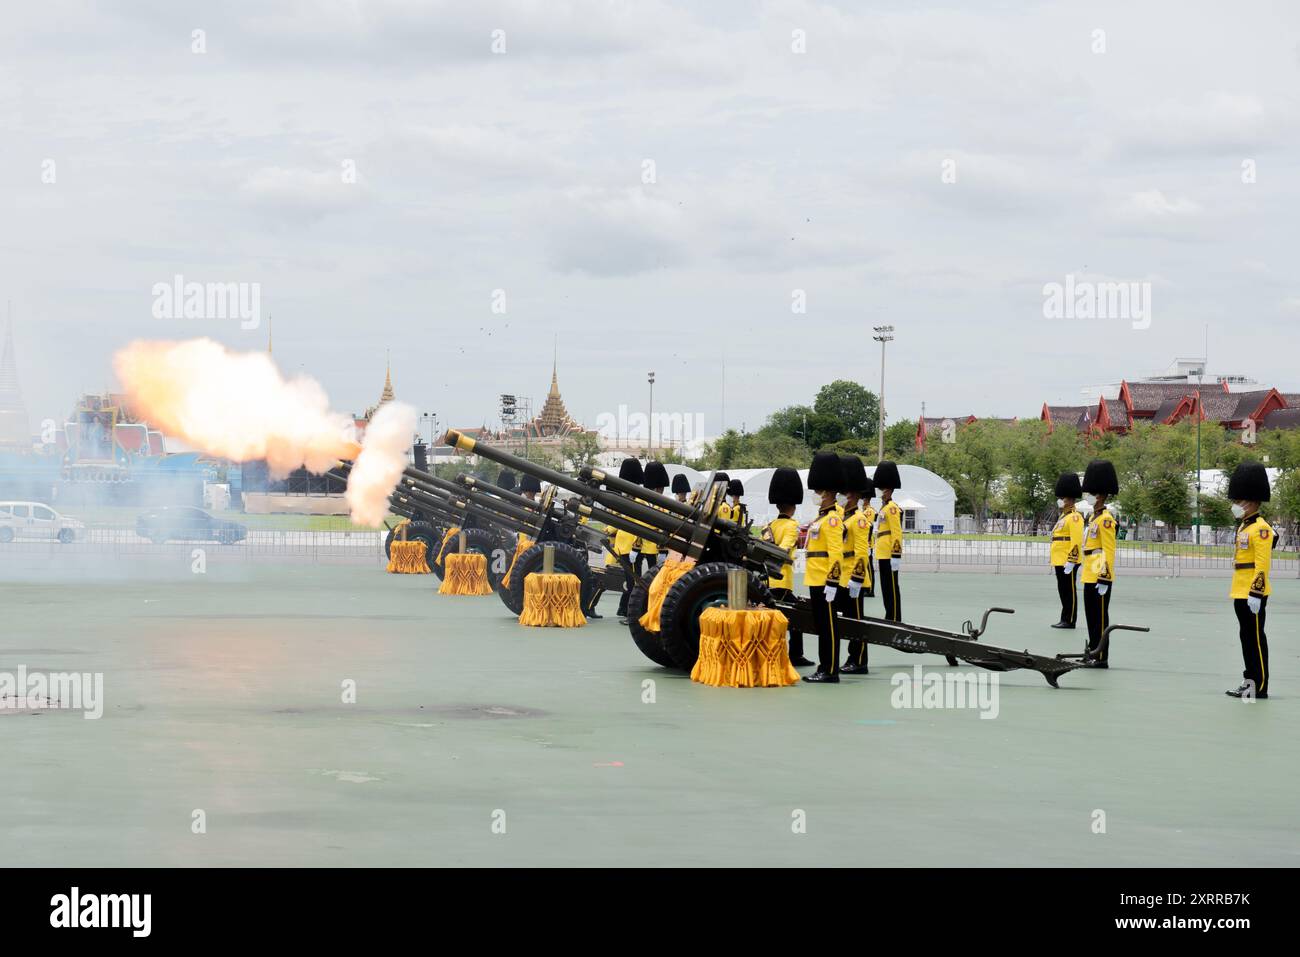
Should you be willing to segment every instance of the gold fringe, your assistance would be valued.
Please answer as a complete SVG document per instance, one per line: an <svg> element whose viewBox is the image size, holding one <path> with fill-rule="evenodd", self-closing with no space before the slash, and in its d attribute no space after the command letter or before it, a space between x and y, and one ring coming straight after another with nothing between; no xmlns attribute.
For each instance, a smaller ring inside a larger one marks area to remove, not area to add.
<svg viewBox="0 0 1300 957"><path fill-rule="evenodd" d="M696 565L693 559L666 560L652 580L648 594L647 611L639 618L639 624L648 632L660 632L660 617L663 602L672 585Z"/></svg>
<svg viewBox="0 0 1300 957"><path fill-rule="evenodd" d="M540 627L580 627L586 625L586 618L581 609L581 582L576 575L564 573L547 575L535 572L527 575L524 580L525 602L519 621L521 625Z"/></svg>
<svg viewBox="0 0 1300 957"><path fill-rule="evenodd" d="M487 595L493 592L487 576L487 556L474 552L447 554L444 565L445 573L438 594L463 595Z"/></svg>
<svg viewBox="0 0 1300 957"><path fill-rule="evenodd" d="M501 581L502 587L508 588L510 584L510 580L516 563L522 553L534 544L533 540L519 534L515 551L508 569Z"/></svg>
<svg viewBox="0 0 1300 957"><path fill-rule="evenodd" d="M719 687L782 687L799 683L799 675L790 664L786 639L789 621L779 610L763 608L740 610L711 606L700 617L699 657L691 673L692 681Z"/></svg>
<svg viewBox="0 0 1300 957"><path fill-rule="evenodd" d="M394 540L390 545L390 560L387 567L388 573L405 574L427 574L432 573L426 558L426 547L424 542L418 539L409 541L403 540Z"/></svg>
<svg viewBox="0 0 1300 957"><path fill-rule="evenodd" d="M453 537L459 533L460 527L451 527L445 534L441 544L436 558L434 563L442 563L444 556Z"/></svg>

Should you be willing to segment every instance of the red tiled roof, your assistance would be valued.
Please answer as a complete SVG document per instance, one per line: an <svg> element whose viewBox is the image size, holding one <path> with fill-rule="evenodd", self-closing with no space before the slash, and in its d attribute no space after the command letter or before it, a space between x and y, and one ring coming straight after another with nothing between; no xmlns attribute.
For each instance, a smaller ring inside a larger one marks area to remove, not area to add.
<svg viewBox="0 0 1300 957"><path fill-rule="evenodd" d="M1261 428L1300 429L1300 407L1293 408L1279 409L1274 410L1265 415L1261 424Z"/></svg>

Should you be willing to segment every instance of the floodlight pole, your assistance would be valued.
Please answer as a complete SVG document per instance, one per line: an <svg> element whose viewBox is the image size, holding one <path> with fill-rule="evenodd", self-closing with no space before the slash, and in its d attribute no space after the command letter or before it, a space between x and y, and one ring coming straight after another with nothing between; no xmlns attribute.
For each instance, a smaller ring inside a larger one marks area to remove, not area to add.
<svg viewBox="0 0 1300 957"><path fill-rule="evenodd" d="M878 462L884 459L884 432L885 410L884 394L885 368L885 344L893 339L894 326L890 325L872 327L874 331L873 339L881 343L881 363L880 386L878 409Z"/></svg>

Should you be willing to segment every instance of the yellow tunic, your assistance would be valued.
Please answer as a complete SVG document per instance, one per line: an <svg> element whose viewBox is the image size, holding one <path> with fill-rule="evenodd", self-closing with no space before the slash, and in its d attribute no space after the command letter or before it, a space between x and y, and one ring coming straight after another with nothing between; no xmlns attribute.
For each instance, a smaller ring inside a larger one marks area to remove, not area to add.
<svg viewBox="0 0 1300 957"><path fill-rule="evenodd" d="M809 527L807 543L807 561L805 573L805 584L809 586L821 586L838 583L842 561L843 545L842 520L835 508L831 506L820 510L817 518Z"/></svg>
<svg viewBox="0 0 1300 957"><path fill-rule="evenodd" d="M1087 526L1084 538L1082 580L1084 584L1113 582L1115 573L1116 525L1115 518L1103 506L1094 512Z"/></svg>
<svg viewBox="0 0 1300 957"><path fill-rule="evenodd" d="M869 570L871 561L872 519L867 513L871 511L869 505L865 510L860 506L844 517L844 551L842 557L843 563L839 584L847 587L852 580L870 586Z"/></svg>
<svg viewBox="0 0 1300 957"><path fill-rule="evenodd" d="M793 562L798 540L798 524L794 519L779 516L765 527L762 534L763 540L776 545L790 554L791 562L783 566L783 573L781 578L768 578L768 587L772 589L793 589Z"/></svg>
<svg viewBox="0 0 1300 957"><path fill-rule="evenodd" d="M1233 575L1230 593L1231 599L1245 599L1251 597L1265 597L1271 594L1270 572L1272 552L1276 539L1275 531L1257 513L1243 519L1236 532Z"/></svg>
<svg viewBox="0 0 1300 957"><path fill-rule="evenodd" d="M1062 512L1053 530L1050 548L1050 564L1055 567L1061 567L1067 564L1080 564L1083 544L1084 523L1081 513L1071 508Z"/></svg>
<svg viewBox="0 0 1300 957"><path fill-rule="evenodd" d="M891 500L883 506L877 517L875 537L874 556L877 560L897 558L901 558L903 547L902 511L896 503Z"/></svg>

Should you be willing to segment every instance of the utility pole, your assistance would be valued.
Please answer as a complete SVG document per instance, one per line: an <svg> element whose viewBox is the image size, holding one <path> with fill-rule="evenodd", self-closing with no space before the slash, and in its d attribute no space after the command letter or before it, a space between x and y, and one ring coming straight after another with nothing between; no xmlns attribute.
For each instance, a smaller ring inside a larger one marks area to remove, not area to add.
<svg viewBox="0 0 1300 957"><path fill-rule="evenodd" d="M648 373L649 393L649 418L648 422L649 448L647 452L648 457L653 459L654 437L654 418L653 391L655 380L655 374L653 370Z"/></svg>
<svg viewBox="0 0 1300 957"><path fill-rule="evenodd" d="M883 460L884 454L884 433L885 411L884 393L885 359L885 346L887 342L893 340L894 327L891 325L873 326L874 334L872 339L881 343L881 364L878 433L878 461Z"/></svg>

